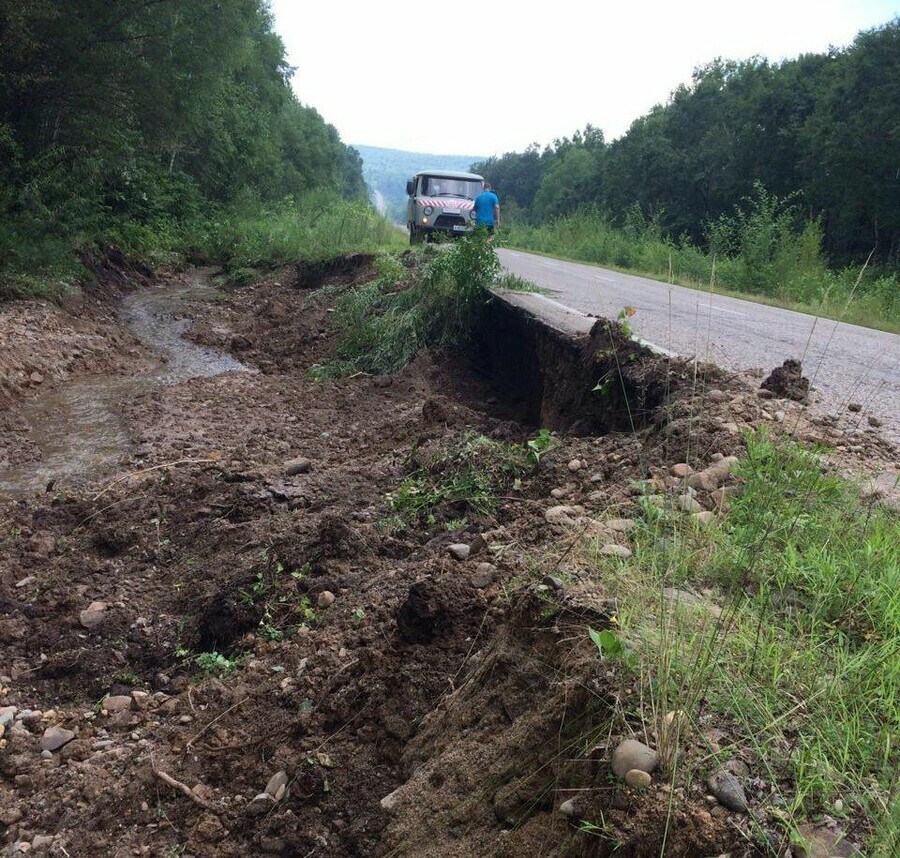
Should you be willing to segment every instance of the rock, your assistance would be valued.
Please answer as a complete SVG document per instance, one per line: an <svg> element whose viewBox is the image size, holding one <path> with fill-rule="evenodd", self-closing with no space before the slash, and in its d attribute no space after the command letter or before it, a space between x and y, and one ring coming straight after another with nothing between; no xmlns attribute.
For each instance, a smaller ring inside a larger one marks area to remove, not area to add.
<svg viewBox="0 0 900 858"><path fill-rule="evenodd" d="M862 858L862 854L858 848L846 839L843 831L837 826L828 826L823 823L806 823L800 825L797 830L804 842L800 844L795 844L792 848L795 858Z"/></svg>
<svg viewBox="0 0 900 858"><path fill-rule="evenodd" d="M51 726L45 730L40 741L40 749L52 752L57 750L74 739L76 734L72 731L58 726Z"/></svg>
<svg viewBox="0 0 900 858"><path fill-rule="evenodd" d="M111 713L130 710L132 706L132 700L131 696L121 695L107 696L102 703L102 708Z"/></svg>
<svg viewBox="0 0 900 858"><path fill-rule="evenodd" d="M558 505L549 508L544 512L545 519L550 525L577 526L580 522L585 513L585 509L580 506Z"/></svg>
<svg viewBox="0 0 900 858"><path fill-rule="evenodd" d="M560 804L558 809L561 814L571 818L577 818L580 814L580 809L576 799L567 799Z"/></svg>
<svg viewBox="0 0 900 858"><path fill-rule="evenodd" d="M786 416L785 411L779 410L774 413L774 418L776 422L780 423L784 422Z"/></svg>
<svg viewBox="0 0 900 858"><path fill-rule="evenodd" d="M332 607L336 599L335 595L331 591L325 590L317 596L317 607L321 609Z"/></svg>
<svg viewBox="0 0 900 858"><path fill-rule="evenodd" d="M380 800L380 805L384 811L391 812L396 808L399 798L398 794L400 791L400 787L387 795Z"/></svg>
<svg viewBox="0 0 900 858"><path fill-rule="evenodd" d="M611 519L602 522L602 527L609 531L617 533L625 533L632 530L636 527L636 521L633 519L621 518L619 519Z"/></svg>
<svg viewBox="0 0 900 858"><path fill-rule="evenodd" d="M262 816L274 807L276 802L273 796L265 792L256 795L248 805L246 809L247 814L251 816Z"/></svg>
<svg viewBox="0 0 900 858"><path fill-rule="evenodd" d="M756 392L757 397L764 400L774 399L776 394L772 391L764 388L759 388Z"/></svg>
<svg viewBox="0 0 900 858"><path fill-rule="evenodd" d="M748 807L745 792L738 779L730 772L723 769L711 775L706 782L711 792L721 805L733 811L746 814Z"/></svg>
<svg viewBox="0 0 900 858"><path fill-rule="evenodd" d="M883 421L874 416L869 415L867 419L869 425L875 428L879 428L883 426Z"/></svg>
<svg viewBox="0 0 900 858"><path fill-rule="evenodd" d="M497 569L493 564L487 562L483 562L478 564L475 572L472 577L471 581L473 586L478 589L483 589L489 586L494 581Z"/></svg>
<svg viewBox="0 0 900 858"><path fill-rule="evenodd" d="M479 533L469 544L469 556L472 557L487 549L488 545L486 540L483 535Z"/></svg>
<svg viewBox="0 0 900 858"><path fill-rule="evenodd" d="M645 789L650 786L652 779L650 774L640 769L632 769L627 771L624 777L625 782L629 787L637 789Z"/></svg>
<svg viewBox="0 0 900 858"><path fill-rule="evenodd" d="M311 468L311 463L309 459L303 457L299 457L288 461L284 465L284 471L287 476L294 476L309 472Z"/></svg>
<svg viewBox="0 0 900 858"><path fill-rule="evenodd" d="M16 582L15 586L18 590L27 586L28 586L36 581L36 576L30 575Z"/></svg>
<svg viewBox="0 0 900 858"><path fill-rule="evenodd" d="M467 544L457 543L448 546L448 552L455 560L464 561L470 556L470 548Z"/></svg>
<svg viewBox="0 0 900 858"><path fill-rule="evenodd" d="M736 435L740 434L740 428L737 423L731 422L725 422L721 424L723 430L727 432L732 435Z"/></svg>
<svg viewBox="0 0 900 858"><path fill-rule="evenodd" d="M616 776L623 778L630 771L636 769L651 774L659 764L659 756L657 752L645 744L635 739L626 739L619 744L613 753L611 761L611 767Z"/></svg>
<svg viewBox="0 0 900 858"><path fill-rule="evenodd" d="M23 813L18 807L7 807L0 809L0 822L8 827L13 826L23 818Z"/></svg>
<svg viewBox="0 0 900 858"><path fill-rule="evenodd" d="M107 603L100 601L94 601L85 609L81 611L79 616L81 625L90 630L94 630L102 624L105 618L107 609Z"/></svg>
<svg viewBox="0 0 900 858"><path fill-rule="evenodd" d="M599 551L599 554L605 556L613 556L623 558L627 558L632 556L631 548L613 543L604 545Z"/></svg>
<svg viewBox="0 0 900 858"><path fill-rule="evenodd" d="M851 402L846 405L849 412L855 413L859 413L862 409L862 404L855 402Z"/></svg>
<svg viewBox="0 0 900 858"><path fill-rule="evenodd" d="M750 773L750 768L746 763L738 759L730 759L723 765L723 769L738 778L741 779L749 777Z"/></svg>
<svg viewBox="0 0 900 858"><path fill-rule="evenodd" d="M700 527L708 527L714 522L715 516L713 512L709 511L702 511L692 514L692 518Z"/></svg>
<svg viewBox="0 0 900 858"><path fill-rule="evenodd" d="M676 505L678 509L684 512L693 513L702 512L703 508L697 500L689 494L686 493L677 497L676 501Z"/></svg>
<svg viewBox="0 0 900 858"><path fill-rule="evenodd" d="M707 392L707 398L714 403L722 403L728 401L730 398L728 394L721 390L717 389L712 389Z"/></svg>
<svg viewBox="0 0 900 858"><path fill-rule="evenodd" d="M575 487L571 485L567 485L562 487L558 487L551 490L550 494L553 499L562 499L573 493Z"/></svg>
<svg viewBox="0 0 900 858"><path fill-rule="evenodd" d="M7 726L11 725L17 713L17 707L13 706L0 707L0 725Z"/></svg>
<svg viewBox="0 0 900 858"><path fill-rule="evenodd" d="M576 472L582 469L583 463L578 459L574 459L569 462L567 466L570 472Z"/></svg>
<svg viewBox="0 0 900 858"><path fill-rule="evenodd" d="M688 476L685 480L685 485L690 489L711 492L718 488L718 481L714 475L706 471L702 471Z"/></svg>
<svg viewBox="0 0 900 858"><path fill-rule="evenodd" d="M564 582L559 577L551 575L547 575L542 579L542 583L555 590L563 590L565 586Z"/></svg>
<svg viewBox="0 0 900 858"><path fill-rule="evenodd" d="M687 463L679 463L672 466L671 471L672 475L678 478L684 478L694 473L694 469Z"/></svg>
<svg viewBox="0 0 900 858"><path fill-rule="evenodd" d="M269 779L264 791L273 798L276 802L281 800L285 796L289 781L286 771L279 771Z"/></svg>
<svg viewBox="0 0 900 858"><path fill-rule="evenodd" d="M37 371L33 371L29 376L29 380L33 383L40 384L44 381L44 377L41 373Z"/></svg>

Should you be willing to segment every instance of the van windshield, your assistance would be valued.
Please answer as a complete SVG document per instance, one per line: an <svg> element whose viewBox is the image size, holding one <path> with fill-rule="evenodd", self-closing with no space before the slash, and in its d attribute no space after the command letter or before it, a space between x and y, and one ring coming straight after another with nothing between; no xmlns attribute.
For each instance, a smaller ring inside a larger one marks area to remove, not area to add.
<svg viewBox="0 0 900 858"><path fill-rule="evenodd" d="M443 196L472 199L482 191L482 182L478 180L471 180L432 176L423 176L421 180L421 194L426 196L439 197Z"/></svg>

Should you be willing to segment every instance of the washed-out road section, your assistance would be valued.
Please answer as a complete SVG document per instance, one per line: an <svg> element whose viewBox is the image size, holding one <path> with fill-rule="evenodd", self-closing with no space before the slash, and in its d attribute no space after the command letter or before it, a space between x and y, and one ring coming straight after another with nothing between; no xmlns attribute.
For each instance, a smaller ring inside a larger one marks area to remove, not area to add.
<svg viewBox="0 0 900 858"><path fill-rule="evenodd" d="M760 370L767 374L789 357L801 360L819 408L840 414L843 420L866 428L869 415L884 424L881 431L895 443L900 444L900 336L609 270L502 248L499 253L503 265L511 273L540 287L541 293L517 293L508 298L550 324L575 332L588 330L597 317L614 318L627 306L637 311L628 319L635 336L654 347L685 357L696 357L736 372ZM862 405L859 414L847 411L850 402Z"/></svg>

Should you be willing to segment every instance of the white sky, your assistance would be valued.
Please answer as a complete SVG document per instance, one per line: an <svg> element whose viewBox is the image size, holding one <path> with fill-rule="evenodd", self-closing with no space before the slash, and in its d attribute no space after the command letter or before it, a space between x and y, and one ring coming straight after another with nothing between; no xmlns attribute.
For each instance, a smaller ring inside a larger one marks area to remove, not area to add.
<svg viewBox="0 0 900 858"><path fill-rule="evenodd" d="M622 135L634 120L668 97L677 84L689 81L694 68L719 57L738 60L760 55L775 61L850 44L859 31L883 24L900 14L900 0L667 0L542 0L459 0L452 2L337 0L270 0L276 27L285 43L290 63L298 68L292 83L300 101L316 108L346 142L438 154L490 155L522 150L533 141L542 145L590 124L603 129L608 141Z"/></svg>

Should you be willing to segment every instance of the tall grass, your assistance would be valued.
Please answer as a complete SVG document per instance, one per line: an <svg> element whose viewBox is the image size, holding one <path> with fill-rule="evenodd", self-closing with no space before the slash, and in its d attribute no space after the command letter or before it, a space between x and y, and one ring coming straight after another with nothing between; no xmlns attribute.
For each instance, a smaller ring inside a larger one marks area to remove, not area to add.
<svg viewBox="0 0 900 858"><path fill-rule="evenodd" d="M485 288L493 282L499 271L499 261L485 235L475 231L447 246L423 248L422 265L407 268L394 257L386 256L379 260L379 277L345 295L335 306L334 323L340 334L336 361L313 369L313 375L322 378L361 372L377 374L394 372L407 365L421 348L459 345L469 336L478 311L486 299Z"/></svg>
<svg viewBox="0 0 900 858"><path fill-rule="evenodd" d="M866 271L857 288L858 270L828 270L821 253L821 231L816 221L801 224L762 204L763 208L710 225L710 252L705 252L686 240L678 241L667 237L654 223L634 217L626 219L625 227L617 226L597 211L582 211L536 226L515 223L507 228L506 241L513 246L671 280L684 285L724 292L863 325L900 333L900 281L894 274Z"/></svg>
<svg viewBox="0 0 900 858"><path fill-rule="evenodd" d="M302 259L315 261L352 253L372 253L392 248L400 249L405 243L403 234L366 203L341 200L332 195L319 193L309 195L297 201L287 200L277 205L264 207L250 202L220 213L205 223L187 243L195 252L221 263L230 269L273 267Z"/></svg>
<svg viewBox="0 0 900 858"><path fill-rule="evenodd" d="M706 531L684 515L648 504L634 537L634 557L617 565L595 555L606 585L622 598L619 620L623 636L637 649L651 706L645 717L659 729L661 713L681 709L693 724L722 727L736 744L692 760L698 772L682 771L679 776L701 776L742 749L752 757L753 774L766 784L761 809L791 828L822 813L848 818L868 833L870 842L898 843L900 748L900 519L895 512L863 502L855 485L824 472L816 454L760 434L747 437L747 456L736 471L742 486L720 526ZM673 587L709 593L697 599L673 600Z"/></svg>

